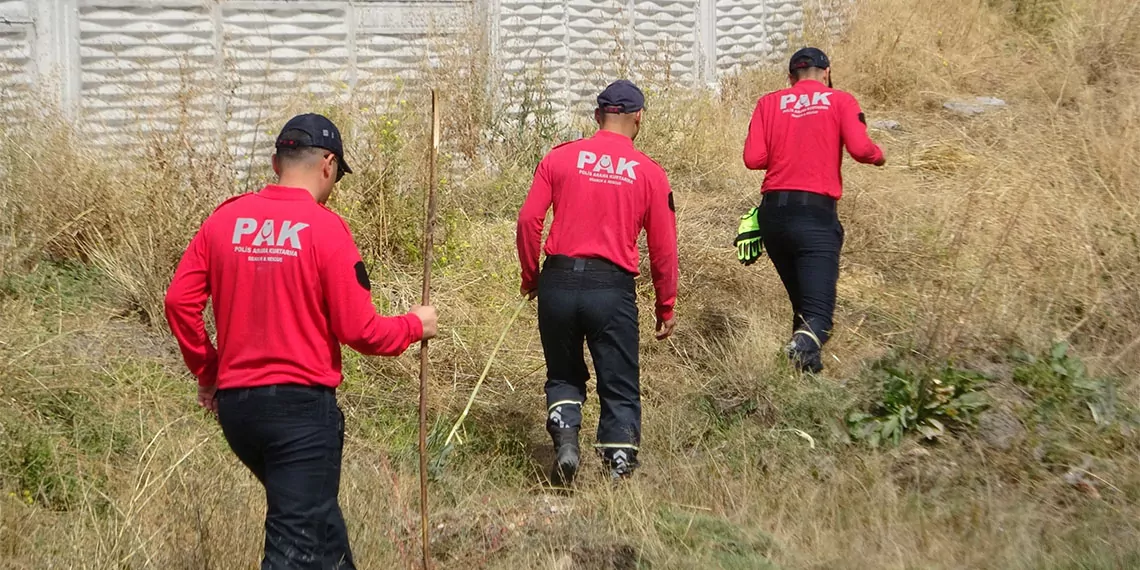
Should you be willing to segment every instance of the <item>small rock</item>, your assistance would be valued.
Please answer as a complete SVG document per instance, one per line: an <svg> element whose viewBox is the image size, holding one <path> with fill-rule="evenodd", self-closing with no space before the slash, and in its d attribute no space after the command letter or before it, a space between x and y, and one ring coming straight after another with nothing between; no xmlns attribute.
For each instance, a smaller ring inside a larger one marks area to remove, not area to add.
<svg viewBox="0 0 1140 570"><path fill-rule="evenodd" d="M1007 410L1001 408L988 410L979 416L978 421L979 432L983 440L990 446L1002 451L1007 451L1011 449L1024 438L1025 430L1019 419Z"/></svg>
<svg viewBox="0 0 1140 570"><path fill-rule="evenodd" d="M992 97L977 97L973 99L963 99L947 101L943 105L944 108L956 114L966 117L970 117L984 113L989 110L1006 106L1006 101Z"/></svg>
<svg viewBox="0 0 1140 570"><path fill-rule="evenodd" d="M956 101L952 101L944 103L943 107L948 110L957 114L968 117L971 117L985 112L985 108L979 105Z"/></svg>
<svg viewBox="0 0 1140 570"><path fill-rule="evenodd" d="M897 130L901 129L901 125L898 121L882 119L883 120L872 120L869 126L879 130Z"/></svg>

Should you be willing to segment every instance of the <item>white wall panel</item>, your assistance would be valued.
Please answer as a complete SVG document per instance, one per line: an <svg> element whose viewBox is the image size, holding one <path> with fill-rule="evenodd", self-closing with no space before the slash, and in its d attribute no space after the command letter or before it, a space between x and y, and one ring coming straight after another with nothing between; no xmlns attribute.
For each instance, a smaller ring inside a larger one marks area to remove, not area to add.
<svg viewBox="0 0 1140 570"><path fill-rule="evenodd" d="M782 61L787 53L793 49L789 42L803 29L803 0L766 0L764 27L767 33L767 46L769 51L763 55L763 61L771 62Z"/></svg>
<svg viewBox="0 0 1140 570"><path fill-rule="evenodd" d="M355 59L356 85L365 90L401 88L407 89L428 65L433 64L431 54L442 47L440 37L470 24L472 16L470 3L462 1L425 2L421 1L394 0L378 4L355 4Z"/></svg>
<svg viewBox="0 0 1140 570"><path fill-rule="evenodd" d="M626 73L633 55L632 51L629 3L624 0L567 0L566 7L568 53L566 63L568 72L566 89L567 103L573 105L587 103L604 87L606 80Z"/></svg>
<svg viewBox="0 0 1140 570"><path fill-rule="evenodd" d="M789 40L802 30L805 4L828 20L851 0L0 0L0 89L6 106L20 98L13 95L50 73L58 73L60 99L96 135L126 139L138 129L163 131L187 126L216 140L221 132L238 152L263 148L284 106L309 100L318 105L332 104L357 91L402 87L414 92L423 87L416 78L432 62L436 49L458 47L447 43L450 34L486 23L489 44L498 75L490 89L506 109L563 113L589 105L606 82L620 76L692 86L714 83L726 73L782 60L790 49ZM461 35L462 41L477 41L478 33Z"/></svg>
<svg viewBox="0 0 1140 570"><path fill-rule="evenodd" d="M22 95L26 93L35 80L34 57L34 29L28 3L24 0L0 0L0 112L5 113L5 121L16 112L22 101Z"/></svg>
<svg viewBox="0 0 1140 570"><path fill-rule="evenodd" d="M718 74L733 73L749 66L767 64L782 60L789 48L789 40L803 28L802 0L716 0L716 65Z"/></svg>
<svg viewBox="0 0 1140 570"><path fill-rule="evenodd" d="M718 74L737 71L743 66L758 63L772 48L769 43L768 32L765 28L765 2L761 0L716 0L716 33L716 65Z"/></svg>
<svg viewBox="0 0 1140 570"><path fill-rule="evenodd" d="M299 97L310 97L319 102L334 103L339 93L347 92L350 76L349 25L344 2L228 2L221 5L222 42L226 80L231 83L227 97L228 131L236 135L230 142L247 151L266 139L266 132L275 129L268 123L279 119L269 116L269 110L281 107Z"/></svg>
<svg viewBox="0 0 1140 570"><path fill-rule="evenodd" d="M663 75L662 80L679 82L683 84L696 84L700 78L701 71L698 66L700 11L700 0L639 0L634 3L633 27L635 34L634 51L635 59L644 63L648 73Z"/></svg>
<svg viewBox="0 0 1140 570"><path fill-rule="evenodd" d="M122 1L81 2L77 9L79 96L80 117L94 133L110 135L132 129L167 131L175 129L180 123L200 124L214 113L215 106L211 103L209 85L215 73L214 29L207 6L190 4L159 5Z"/></svg>
<svg viewBox="0 0 1140 570"><path fill-rule="evenodd" d="M570 72L566 65L571 49L568 43L568 12L565 0L499 0L497 15L493 13L494 56L502 72L502 83L496 91L507 110L516 111L531 102L524 102L523 92L541 90L549 94L555 111L565 109Z"/></svg>

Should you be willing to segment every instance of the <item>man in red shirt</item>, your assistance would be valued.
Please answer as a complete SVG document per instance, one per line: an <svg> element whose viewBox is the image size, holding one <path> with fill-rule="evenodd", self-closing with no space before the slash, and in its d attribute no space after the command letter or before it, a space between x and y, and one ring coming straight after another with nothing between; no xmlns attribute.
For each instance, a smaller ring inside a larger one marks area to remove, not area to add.
<svg viewBox="0 0 1140 570"><path fill-rule="evenodd" d="M436 311L431 307L417 307L400 317L381 317L373 306L368 275L346 222L324 206L336 182L351 170L344 159L340 133L332 122L321 115L307 114L291 118L277 138L273 167L280 182L224 202L206 219L184 253L165 297L166 316L189 370L198 378L198 404L216 413L230 447L266 489L267 507L263 569L353 569L354 565L338 497L345 420L336 402L335 390L342 381L341 342L364 354L396 356L415 342L436 335ZM218 348L211 343L202 317L207 300L212 295Z"/></svg>
<svg viewBox="0 0 1140 570"><path fill-rule="evenodd" d="M786 352L799 369L816 373L823 369L820 351L830 336L844 232L835 207L842 194L841 164L843 147L858 162L882 166L885 162L882 150L869 139L863 114L854 96L831 87L830 66L827 56L816 48L803 48L792 56L789 65L791 87L761 97L751 120L743 154L744 164L750 169L767 171L762 186L762 201L757 214L762 241L786 289L793 308L793 335Z"/></svg>
<svg viewBox="0 0 1140 570"><path fill-rule="evenodd" d="M598 97L595 118L600 128L594 136L554 147L537 166L532 186L518 216L517 237L523 295L538 297L539 329L547 366L546 396L548 407L547 426L557 454L550 481L556 486L570 485L578 468L581 407L585 400L588 375L582 344L587 343L594 362L601 408L596 447L614 479L629 476L636 467L641 423L639 380L639 330L634 281L639 265L638 236L646 229L652 277L656 293L656 336L660 341L670 336L674 328L674 307L678 276L676 225L671 189L664 170L633 146L641 124L645 96L632 82L620 80L607 87ZM540 275L539 264L544 218L553 205L554 217L545 247L546 259Z"/></svg>

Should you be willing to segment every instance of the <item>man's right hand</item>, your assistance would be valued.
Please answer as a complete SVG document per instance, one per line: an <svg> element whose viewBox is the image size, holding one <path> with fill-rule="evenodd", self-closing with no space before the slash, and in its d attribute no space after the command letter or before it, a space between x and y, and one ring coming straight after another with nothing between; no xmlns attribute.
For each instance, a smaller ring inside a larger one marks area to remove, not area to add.
<svg viewBox="0 0 1140 570"><path fill-rule="evenodd" d="M875 166L880 167L885 165L887 161L885 155L884 155L877 161L872 164Z"/></svg>
<svg viewBox="0 0 1140 570"><path fill-rule="evenodd" d="M437 326L438 315L436 309L432 306L423 306L417 305L411 308L410 313L418 317L423 325L423 335L422 340L428 340L434 338L438 332L438 324Z"/></svg>
<svg viewBox="0 0 1140 570"><path fill-rule="evenodd" d="M658 318L656 326L656 335L657 340L662 341L668 339L673 333L675 326L675 317L667 320L662 320Z"/></svg>

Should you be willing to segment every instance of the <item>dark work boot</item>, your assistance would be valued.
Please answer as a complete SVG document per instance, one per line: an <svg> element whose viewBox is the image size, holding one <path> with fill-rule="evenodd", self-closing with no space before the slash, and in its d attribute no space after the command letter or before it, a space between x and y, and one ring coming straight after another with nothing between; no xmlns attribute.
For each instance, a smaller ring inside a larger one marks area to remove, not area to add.
<svg viewBox="0 0 1140 570"><path fill-rule="evenodd" d="M572 484L580 463L579 432L578 428L559 428L551 431L555 454L555 461L550 476L550 482L553 487L568 487Z"/></svg>
<svg viewBox="0 0 1140 570"><path fill-rule="evenodd" d="M796 368L802 372L819 373L823 368L821 354L821 347L817 337L809 331L805 330L796 331L786 349L788 357Z"/></svg>
<svg viewBox="0 0 1140 570"><path fill-rule="evenodd" d="M632 448L599 448L599 452L602 458L604 464L609 471L610 476L615 482L630 477L639 464L637 458L637 450Z"/></svg>

